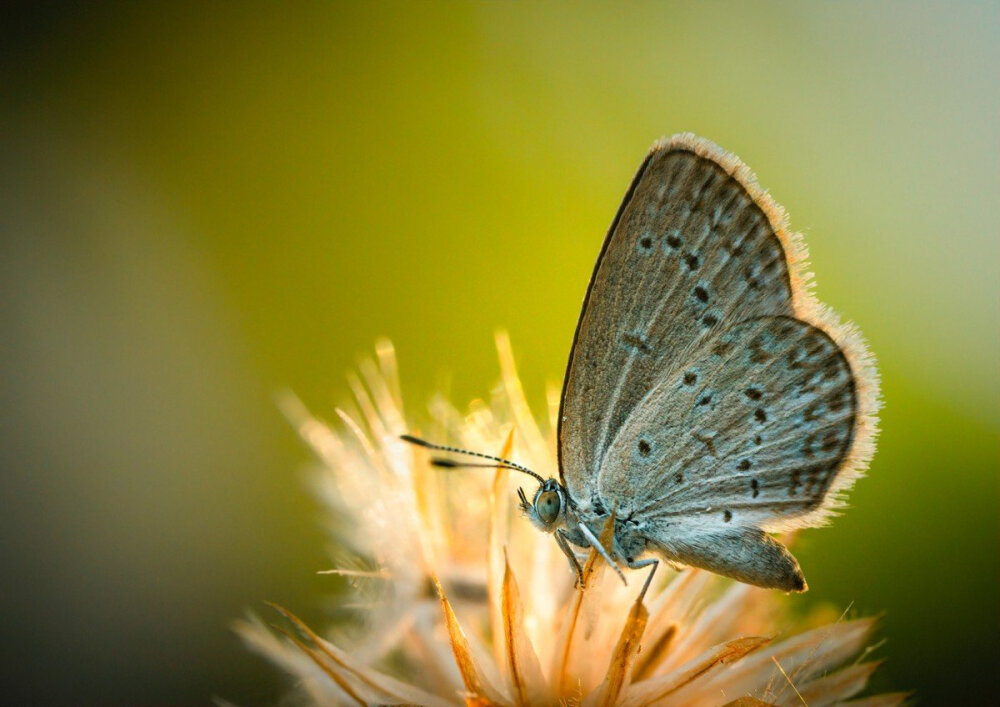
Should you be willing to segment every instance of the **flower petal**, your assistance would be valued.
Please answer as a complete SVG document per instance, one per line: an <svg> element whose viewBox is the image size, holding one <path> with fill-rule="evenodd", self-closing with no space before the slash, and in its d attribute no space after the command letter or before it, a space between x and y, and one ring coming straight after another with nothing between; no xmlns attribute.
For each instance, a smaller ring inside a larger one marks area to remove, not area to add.
<svg viewBox="0 0 1000 707"><path fill-rule="evenodd" d="M334 683L338 689L357 705L364 707L366 702L349 683L348 676L342 673L338 664L331 665L319 651L305 644L288 631L280 627L274 627L303 653L309 657Z"/></svg>
<svg viewBox="0 0 1000 707"><path fill-rule="evenodd" d="M631 668L638 651L648 617L648 611L643 602L644 592L637 597L630 611L609 664L606 677L599 687L584 702L584 706L609 707L616 703L622 691L628 684Z"/></svg>
<svg viewBox="0 0 1000 707"><path fill-rule="evenodd" d="M902 692L897 693L887 693L851 701L844 703L844 707L896 707L904 704L906 700L912 696L912 693Z"/></svg>
<svg viewBox="0 0 1000 707"><path fill-rule="evenodd" d="M723 664L736 662L748 654L769 643L771 639L764 637L747 637L733 640L712 649L673 672L634 684L628 689L624 704L631 706L649 705L674 694L682 688L701 678L714 668ZM677 704L686 704L685 700L679 700ZM713 692L716 696L721 693Z"/></svg>
<svg viewBox="0 0 1000 707"><path fill-rule="evenodd" d="M504 705L509 704L488 681L482 673L472 654L470 646L465 634L439 582L435 578L435 584L441 601L452 650L466 689L477 705Z"/></svg>
<svg viewBox="0 0 1000 707"><path fill-rule="evenodd" d="M633 669L632 679L636 681L644 680L652 676L654 672L668 652L677 632L678 624L669 624L656 638L649 646L643 645L643 650Z"/></svg>
<svg viewBox="0 0 1000 707"><path fill-rule="evenodd" d="M394 346L388 338L379 338L375 343L375 349L382 377L386 384L390 394L392 405L398 413L403 413L403 403L398 372L398 366Z"/></svg>
<svg viewBox="0 0 1000 707"><path fill-rule="evenodd" d="M265 625L257 616L250 616L248 619L238 622L234 628L250 649L262 654L296 677L303 690L307 693L315 704L324 704L335 703L348 704L354 699L349 692L342 690L326 672L324 668L317 665L308 654L291 641L277 636L273 627Z"/></svg>
<svg viewBox="0 0 1000 707"><path fill-rule="evenodd" d="M516 366L508 333L501 330L496 332L495 337L503 385L514 419L516 428L526 442L529 454L533 459L544 459L552 454L539 428L535 417L530 410Z"/></svg>
<svg viewBox="0 0 1000 707"><path fill-rule="evenodd" d="M683 627L712 579L710 574L690 567L677 575L655 599L650 602L650 614L643 651L634 668L632 679L636 681L664 673L670 665L677 666L684 662L684 653L675 650L679 637L684 635ZM695 657L698 653L691 653L687 659Z"/></svg>
<svg viewBox="0 0 1000 707"><path fill-rule="evenodd" d="M490 495L489 531L487 557L487 585L490 609L490 624L496 663L503 665L505 652L504 633L504 622L502 604L505 558L504 544L509 535L509 521L510 501L506 491L510 472L505 468L497 468L495 473ZM513 447L514 428L510 428L498 457L508 459Z"/></svg>
<svg viewBox="0 0 1000 707"><path fill-rule="evenodd" d="M603 596L599 584L607 565L595 549L591 550L582 569L583 585L577 588L564 615L559 637L553 656L553 681L560 696L566 699L579 693L581 680L588 677L585 668L598 664L594 651L600 647L587 640L601 609ZM614 529L614 514L612 514L601 531L600 542L611 548ZM599 674L590 685L583 685L585 691L590 689L599 678Z"/></svg>
<svg viewBox="0 0 1000 707"><path fill-rule="evenodd" d="M791 692L788 681L798 685L823 672L840 665L863 648L875 621L871 619L851 620L824 626L790 638L740 662L724 673L711 678L711 687L718 693L734 696L755 695L767 701L779 701L786 692ZM788 675L787 680L781 673L782 669Z"/></svg>
<svg viewBox="0 0 1000 707"><path fill-rule="evenodd" d="M371 392L371 397L388 434L395 440L398 435L407 431L405 421L402 415L401 401L396 397L399 393L395 367L395 360L390 344L387 356L383 356L386 352L376 343L376 354L380 359L378 364L370 358L363 359L358 366L367 387Z"/></svg>
<svg viewBox="0 0 1000 707"><path fill-rule="evenodd" d="M362 383L361 379L355 373L349 373L347 377L348 383L371 437L376 443L386 437L388 433L382 420L368 391Z"/></svg>
<svg viewBox="0 0 1000 707"><path fill-rule="evenodd" d="M525 629L523 611L516 580L508 562L505 557L505 569L503 583L502 602L505 648L514 700L516 705L551 704L552 700L539 663L537 655Z"/></svg>
<svg viewBox="0 0 1000 707"><path fill-rule="evenodd" d="M811 707L821 707L836 704L858 693L865 688L871 675L882 661L855 664L811 681L800 687L798 691L804 701Z"/></svg>
<svg viewBox="0 0 1000 707"><path fill-rule="evenodd" d="M680 652L690 651L699 653L707 648L735 635L744 635L763 632L763 627L755 626L751 630L746 626L753 604L756 588L737 582L731 585L721 596L704 608L696 618L692 617L693 621L675 647Z"/></svg>
<svg viewBox="0 0 1000 707"><path fill-rule="evenodd" d="M413 686L402 682L360 663L347 653L317 635L300 619L289 611L277 605L270 605L294 624L311 642L313 646L308 646L294 639L318 665L336 673L351 684L356 693L370 693L363 702L378 701L385 701L424 705L428 707L445 707L454 704Z"/></svg>

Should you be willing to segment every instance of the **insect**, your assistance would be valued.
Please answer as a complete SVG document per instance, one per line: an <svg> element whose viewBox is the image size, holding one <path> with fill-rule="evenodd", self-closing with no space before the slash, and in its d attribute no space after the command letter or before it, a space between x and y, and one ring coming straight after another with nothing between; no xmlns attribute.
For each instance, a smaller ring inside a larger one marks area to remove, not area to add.
<svg viewBox="0 0 1000 707"><path fill-rule="evenodd" d="M504 466L533 476L540 483L531 501L519 490L521 508L536 528L552 534L581 581L581 564L575 548L595 548L625 581L622 568L650 567L650 578L660 560L697 567L753 585L800 592L808 588L797 560L771 533L822 524L841 503L842 494L864 470L874 450L879 385L874 362L857 330L843 324L811 295L803 268L805 249L798 235L789 232L784 211L762 189L739 158L692 134L681 134L655 143L634 178L604 240L586 295L570 352L561 398L558 431L559 479L547 478L513 462L404 436L407 441L434 449L482 457L489 461L466 465L446 459L434 460L440 466ZM613 542L605 548L597 537L613 513Z"/></svg>

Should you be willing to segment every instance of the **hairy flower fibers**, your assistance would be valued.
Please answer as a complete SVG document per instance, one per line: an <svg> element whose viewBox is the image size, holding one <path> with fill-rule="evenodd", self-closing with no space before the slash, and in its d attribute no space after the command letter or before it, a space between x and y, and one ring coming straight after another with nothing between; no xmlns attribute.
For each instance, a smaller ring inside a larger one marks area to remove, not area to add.
<svg viewBox="0 0 1000 707"><path fill-rule="evenodd" d="M840 704L862 691L878 663L864 660L873 627L872 619L839 620L792 635L786 634L776 593L732 582L693 568L676 572L662 564L647 592L641 593L645 572L630 572L626 588L593 551L585 566L586 588L574 587L575 576L552 539L515 515L516 487L525 483L530 497L534 481L506 470L443 470L430 467L425 451L405 445L398 435L415 430L404 418L394 354L390 344L379 343L375 360L365 361L351 383L356 410L339 410L336 430L316 420L290 395L282 401L286 413L324 465L316 488L329 513L338 574L349 580L349 592L339 598L336 627L321 636L284 608L274 607L285 620L273 630L254 617L237 628L250 645L296 677L304 700L319 704L522 705L601 705ZM488 404L475 403L465 416L440 398L431 403L432 427L423 431L427 437L509 457L547 476L555 475L554 438L540 428L527 406L506 337L498 336L503 381ZM853 705L895 705L905 696L892 694L851 701ZM550 392L548 430L553 430L559 392Z"/></svg>

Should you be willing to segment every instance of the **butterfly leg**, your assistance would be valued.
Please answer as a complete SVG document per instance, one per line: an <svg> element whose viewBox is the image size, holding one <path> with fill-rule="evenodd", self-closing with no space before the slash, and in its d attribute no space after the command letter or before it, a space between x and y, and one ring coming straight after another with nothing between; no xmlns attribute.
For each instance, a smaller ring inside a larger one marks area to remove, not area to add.
<svg viewBox="0 0 1000 707"><path fill-rule="evenodd" d="M628 567L633 570L645 567L650 566L651 568L640 593L640 598L645 596L646 592L659 565L659 559L655 558L648 558L643 560L634 560L627 562Z"/></svg>
<svg viewBox="0 0 1000 707"><path fill-rule="evenodd" d="M576 586L583 587L584 581L582 568L576 554L570 546L563 529L560 528L555 531L555 536L557 544L562 551L566 556L571 564L571 568L575 571L577 579Z"/></svg>
<svg viewBox="0 0 1000 707"><path fill-rule="evenodd" d="M627 587L627 581L622 571L614 561L608 552L603 546L600 541L584 523L579 523L578 528L593 548L597 550L605 560L615 571Z"/></svg>

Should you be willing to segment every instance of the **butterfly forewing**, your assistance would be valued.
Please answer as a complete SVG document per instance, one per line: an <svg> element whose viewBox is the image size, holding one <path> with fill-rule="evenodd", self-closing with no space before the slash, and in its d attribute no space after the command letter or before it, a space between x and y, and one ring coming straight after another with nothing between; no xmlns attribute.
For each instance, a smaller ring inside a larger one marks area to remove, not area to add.
<svg viewBox="0 0 1000 707"><path fill-rule="evenodd" d="M598 474L610 445L642 398L664 380L671 380L720 333L745 320L766 315L792 315L793 307L789 271L774 215L766 213L746 187L741 164L712 145L691 136L680 136L655 146L640 169L607 236L585 299L570 357L563 392L559 429L560 468L572 496L585 505L594 499ZM670 420L665 425L684 424L679 420Z"/></svg>

